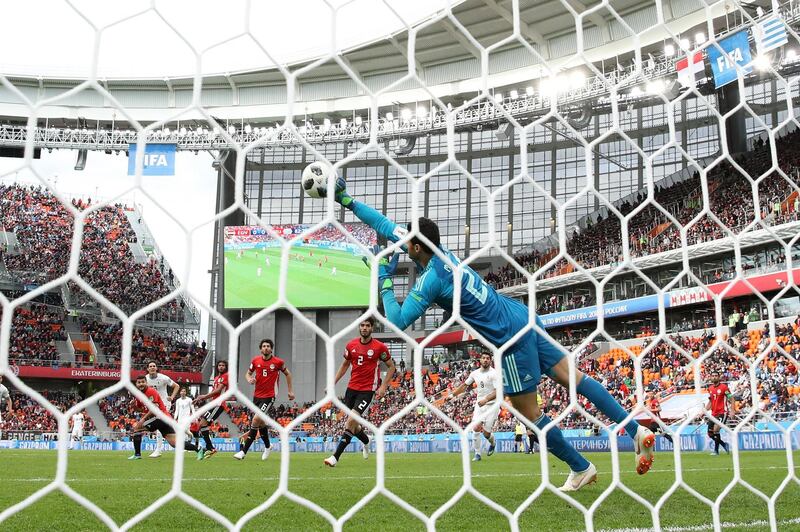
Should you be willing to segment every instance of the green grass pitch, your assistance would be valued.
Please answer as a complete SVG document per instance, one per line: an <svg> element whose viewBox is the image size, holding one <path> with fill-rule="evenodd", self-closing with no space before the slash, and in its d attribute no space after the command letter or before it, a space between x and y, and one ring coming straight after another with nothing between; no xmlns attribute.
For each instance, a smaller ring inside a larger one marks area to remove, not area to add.
<svg viewBox="0 0 800 532"><path fill-rule="evenodd" d="M370 271L360 257L347 252L306 246L291 249L288 267L286 292L289 302L299 308L342 307L367 307L369 303L369 288ZM277 301L281 261L280 248L272 248L267 250L245 250L243 257L237 258L237 251L225 251L225 307L230 308L264 308ZM271 265L266 265L267 255ZM257 275L261 267L261 277ZM331 273L335 266L336 274Z"/></svg>
<svg viewBox="0 0 800 532"><path fill-rule="evenodd" d="M100 506L120 525L168 491L172 481L173 456L129 462L124 452L71 451L66 476L68 485ZM277 489L281 455L274 453L266 463L254 452L241 462L235 461L231 454L224 453L198 463L192 454L186 454L183 490L233 521L268 498ZM299 453L290 455L289 490L310 499L338 518L375 486L376 456L364 461L359 454L347 453L335 469L324 468L321 454ZM386 454L386 486L428 516L451 497L462 485L461 454L391 454ZM540 456L499 454L472 465L474 487L504 507L514 509L540 485ZM45 486L55 476L56 454L48 451L4 450L0 452L0 509L5 509ZM49 530L101 530L105 527L90 513L60 493L52 493L0 524L0 531ZM713 501L733 479L733 461L730 455L714 457L696 452L682 455L684 479L688 485ZM520 530L584 531L583 513L547 491L521 515ZM345 531L424 530L423 523L380 496L347 521ZM728 523L724 530L767 531L767 504L740 484L721 503L721 520ZM744 452L740 454L741 480L771 496L789 473L785 452ZM650 513L618 488L597 508L594 521L597 530L652 528ZM245 530L329 530L326 520L283 497L270 509L250 521ZM506 519L468 494L437 521L437 530L509 530ZM653 503L676 482L672 454L659 454L653 470L642 478L635 474L632 453L622 453L621 481ZM682 531L711 530L711 509L679 488L660 511L664 530ZM143 521L135 530L221 530L220 526L183 502L173 500ZM800 530L800 487L792 480L777 499L776 510L780 530ZM597 483L575 494L576 499L588 508L612 482L610 453L587 454L601 472ZM567 472L564 466L551 457L550 473L553 483L562 483ZM800 453L794 453L795 464Z"/></svg>

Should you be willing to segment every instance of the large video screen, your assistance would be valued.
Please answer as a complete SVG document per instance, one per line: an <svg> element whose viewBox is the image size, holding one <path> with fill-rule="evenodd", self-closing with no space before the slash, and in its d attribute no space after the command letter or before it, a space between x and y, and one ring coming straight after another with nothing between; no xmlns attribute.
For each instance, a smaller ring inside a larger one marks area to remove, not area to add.
<svg viewBox="0 0 800 532"><path fill-rule="evenodd" d="M305 236L289 250L286 293L288 301L297 308L364 307L369 305L370 268L363 262L361 249L332 225ZM277 301L281 262L281 243L272 237L261 226L229 226L225 228L224 249L224 299L226 309L258 309L267 307ZM376 232L364 224L343 224L351 237L367 248L377 243ZM272 225L273 231L288 240L308 230L310 225Z"/></svg>

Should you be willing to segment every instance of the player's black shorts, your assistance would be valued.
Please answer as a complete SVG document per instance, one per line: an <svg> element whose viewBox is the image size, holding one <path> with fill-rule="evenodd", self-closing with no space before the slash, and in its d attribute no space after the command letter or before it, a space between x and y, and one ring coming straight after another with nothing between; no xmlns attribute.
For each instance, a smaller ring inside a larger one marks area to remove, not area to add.
<svg viewBox="0 0 800 532"><path fill-rule="evenodd" d="M263 398L257 398L253 397L253 402L258 409L265 414L270 415L270 410L275 400L275 397Z"/></svg>
<svg viewBox="0 0 800 532"><path fill-rule="evenodd" d="M224 410L223 406L220 404L205 413L202 418L209 424L214 423Z"/></svg>
<svg viewBox="0 0 800 532"><path fill-rule="evenodd" d="M374 391L360 391L347 388L344 399L344 404L351 410L356 411L359 415L363 417L363 415L371 403L374 396Z"/></svg>
<svg viewBox="0 0 800 532"><path fill-rule="evenodd" d="M709 419L707 426L709 432L713 431L718 424L722 428L727 427L728 421L728 414L726 413L721 416L717 416L719 420L719 424L712 419Z"/></svg>
<svg viewBox="0 0 800 532"><path fill-rule="evenodd" d="M152 432L158 431L164 436L171 434L175 434L175 429L171 427L171 425L155 417L152 417L144 423L145 430Z"/></svg>
<svg viewBox="0 0 800 532"><path fill-rule="evenodd" d="M515 434L515 441L518 442L522 442L523 440L523 435L521 434Z"/></svg>

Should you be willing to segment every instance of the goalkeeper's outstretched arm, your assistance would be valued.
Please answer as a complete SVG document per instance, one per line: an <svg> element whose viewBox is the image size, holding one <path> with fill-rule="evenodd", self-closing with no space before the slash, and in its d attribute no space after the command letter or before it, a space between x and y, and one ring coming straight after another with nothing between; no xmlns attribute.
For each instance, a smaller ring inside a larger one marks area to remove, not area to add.
<svg viewBox="0 0 800 532"><path fill-rule="evenodd" d="M356 217L371 227L381 236L392 242L396 242L406 236L407 230L368 205L358 201L348 194L345 181L341 178L338 178L336 186L336 190L335 201L352 211Z"/></svg>
<svg viewBox="0 0 800 532"><path fill-rule="evenodd" d="M384 261L380 267L379 282L380 293L387 319L400 330L404 330L423 315L425 311L435 299L434 293L438 280L434 276L422 275L401 306L398 302L394 293L391 278L396 267L396 260L393 268L387 268L388 262ZM337 180L335 201L352 211L356 217L371 227L380 235L395 243L407 235L407 229L397 224L376 210L362 202L358 202L347 193L345 181L341 177Z"/></svg>

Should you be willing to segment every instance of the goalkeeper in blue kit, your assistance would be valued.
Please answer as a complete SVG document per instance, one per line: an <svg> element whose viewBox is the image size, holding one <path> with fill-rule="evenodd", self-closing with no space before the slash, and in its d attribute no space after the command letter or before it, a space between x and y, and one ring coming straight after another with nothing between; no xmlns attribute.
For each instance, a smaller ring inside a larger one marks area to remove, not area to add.
<svg viewBox="0 0 800 532"><path fill-rule="evenodd" d="M565 387L569 387L569 365L566 357L551 340L529 329L503 353L502 362L504 391L518 411L541 430L552 421L541 412L537 400L537 387L543 373ZM403 331L423 314L434 302L447 312L453 310L454 280L453 268L439 257L420 239L412 237L403 249L421 270L402 306L396 301L392 280L400 256L396 252L389 261L383 260L379 267L379 284L380 294L388 320ZM522 303L499 294L472 269L465 265L461 268L460 313L462 319L496 347L502 346L528 325L529 309ZM571 472L560 491L575 491L596 481L597 469L570 445L555 424L546 434L547 449L570 467ZM398 225L367 205L357 201L347 193L345 180L339 177L336 184L335 200L382 236L395 243L406 236L411 228ZM614 422L621 423L628 414L601 384L576 369L577 392L585 397ZM655 438L649 429L632 420L623 427L634 440L638 474L644 474L652 467ZM440 244L440 233L436 223L426 218L419 218L419 232L456 266L460 260ZM535 322L543 329L539 316Z"/></svg>

